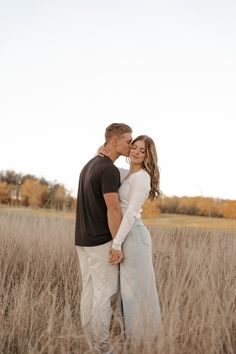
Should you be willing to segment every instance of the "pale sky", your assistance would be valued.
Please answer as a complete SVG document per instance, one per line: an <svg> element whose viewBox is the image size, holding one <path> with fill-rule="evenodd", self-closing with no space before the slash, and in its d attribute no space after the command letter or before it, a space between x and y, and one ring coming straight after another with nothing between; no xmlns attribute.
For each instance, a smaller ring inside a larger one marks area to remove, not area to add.
<svg viewBox="0 0 236 354"><path fill-rule="evenodd" d="M149 134L156 143L161 174L161 190L165 195L190 196L201 195L226 199L236 199L236 55L236 0L192 0L188 1L160 0L82 1L62 0L0 0L0 170L12 169L18 172L31 174L64 184L76 196L80 169L95 153L104 140L104 130L111 122L125 122L133 128L133 137L142 134ZM125 158L119 158L115 165L126 167Z"/></svg>

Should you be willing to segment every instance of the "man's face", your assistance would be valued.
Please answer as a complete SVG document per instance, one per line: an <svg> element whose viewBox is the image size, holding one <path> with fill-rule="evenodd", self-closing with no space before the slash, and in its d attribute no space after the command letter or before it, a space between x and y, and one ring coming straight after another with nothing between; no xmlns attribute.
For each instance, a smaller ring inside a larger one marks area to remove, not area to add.
<svg viewBox="0 0 236 354"><path fill-rule="evenodd" d="M117 138L117 152L121 155L128 157L130 152L132 139L132 134L130 133L124 133L121 137Z"/></svg>

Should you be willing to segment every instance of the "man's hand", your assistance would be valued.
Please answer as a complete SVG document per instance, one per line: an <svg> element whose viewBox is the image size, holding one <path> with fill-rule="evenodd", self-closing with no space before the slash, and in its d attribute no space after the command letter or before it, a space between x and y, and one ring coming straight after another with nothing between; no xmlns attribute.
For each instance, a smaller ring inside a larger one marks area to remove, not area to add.
<svg viewBox="0 0 236 354"><path fill-rule="evenodd" d="M114 265L120 263L123 259L123 252L120 250L113 249L111 246L109 253L109 263Z"/></svg>

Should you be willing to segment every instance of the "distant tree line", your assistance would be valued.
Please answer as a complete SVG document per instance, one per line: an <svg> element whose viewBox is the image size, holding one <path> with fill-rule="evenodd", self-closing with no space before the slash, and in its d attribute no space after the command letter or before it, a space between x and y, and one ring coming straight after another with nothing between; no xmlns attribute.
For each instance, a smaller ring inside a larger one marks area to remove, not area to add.
<svg viewBox="0 0 236 354"><path fill-rule="evenodd" d="M236 219L236 200L227 200L216 198L204 197L200 196L192 197L179 197L175 196L171 197L163 196L156 201L156 206L160 211L162 213L183 214L188 215L205 216L210 217L227 218Z"/></svg>
<svg viewBox="0 0 236 354"><path fill-rule="evenodd" d="M178 197L176 196L170 197L163 195L161 197L153 201L149 200L145 202L142 213L142 217L158 217L160 213L179 214L212 217L236 219L236 200L227 200L216 198L204 197L200 196L194 197Z"/></svg>
<svg viewBox="0 0 236 354"><path fill-rule="evenodd" d="M43 178L38 178L30 174L24 175L11 170L0 171L0 203L11 205L28 206L34 208L51 208L61 210L75 210L76 200L64 186L57 182L50 182ZM236 201L232 200L226 200L215 198L196 196L198 197L178 197L176 196L170 197L163 195L155 201L147 201L144 205L142 213L142 217L158 217L160 213L181 214L236 219Z"/></svg>
<svg viewBox="0 0 236 354"><path fill-rule="evenodd" d="M71 195L67 189L61 184L57 182L50 182L43 178L38 178L30 174L24 175L11 170L0 171L0 203L4 204L24 206L35 208L52 208L60 210L71 210L75 209L76 200Z"/></svg>

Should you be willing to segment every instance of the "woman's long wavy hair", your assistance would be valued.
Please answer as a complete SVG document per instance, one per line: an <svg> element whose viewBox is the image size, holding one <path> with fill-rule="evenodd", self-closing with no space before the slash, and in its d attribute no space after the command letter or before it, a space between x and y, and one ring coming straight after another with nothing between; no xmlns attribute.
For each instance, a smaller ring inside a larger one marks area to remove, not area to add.
<svg viewBox="0 0 236 354"><path fill-rule="evenodd" d="M159 170L158 163L157 153L154 141L149 136L145 135L140 135L132 141L132 145L133 144L138 141L142 141L145 143L146 155L146 156L143 163L143 168L147 171L151 178L151 189L149 195L149 200L153 200L158 197L161 193L160 188L160 174Z"/></svg>

